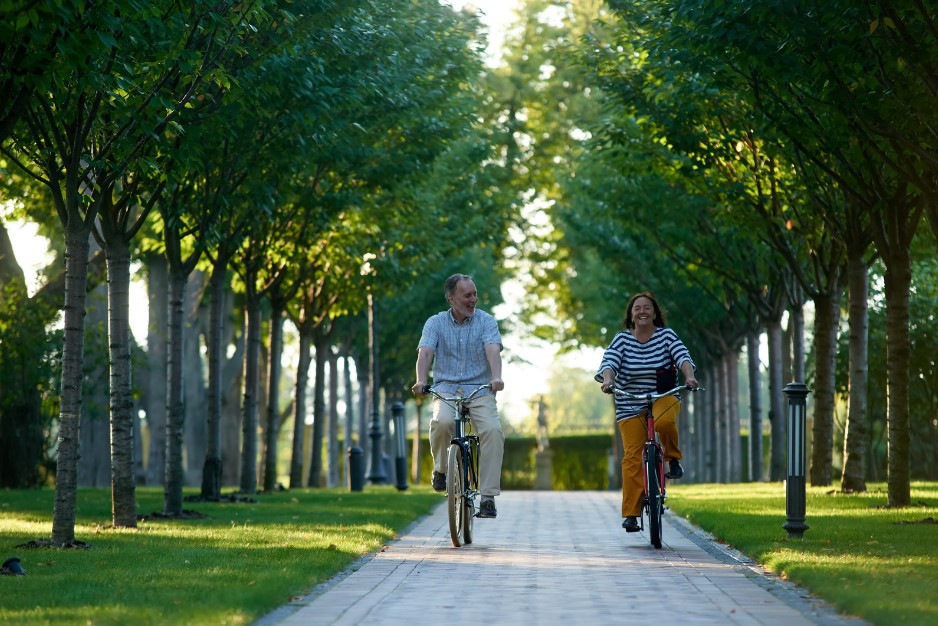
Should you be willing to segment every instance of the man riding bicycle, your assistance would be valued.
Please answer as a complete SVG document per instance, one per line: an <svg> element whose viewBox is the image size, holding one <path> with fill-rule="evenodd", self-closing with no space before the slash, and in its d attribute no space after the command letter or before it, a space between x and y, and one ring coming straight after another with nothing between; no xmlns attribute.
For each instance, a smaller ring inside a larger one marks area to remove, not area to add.
<svg viewBox="0 0 938 626"><path fill-rule="evenodd" d="M501 429L495 394L503 389L501 353L502 344L497 322L491 314L476 308L478 293L471 276L455 273L444 281L444 294L451 308L432 316L426 321L418 347L416 378L412 391L416 397L425 396L423 389L427 384L432 363L434 378L434 388L444 394L457 395L481 385L490 385L491 390L484 392L469 406L471 419L480 441L480 518L495 518L497 514L494 497L500 494L500 478L504 447L504 435ZM437 491L445 491L447 451L454 432L454 415L440 400L434 399L429 435L433 467L432 486Z"/></svg>

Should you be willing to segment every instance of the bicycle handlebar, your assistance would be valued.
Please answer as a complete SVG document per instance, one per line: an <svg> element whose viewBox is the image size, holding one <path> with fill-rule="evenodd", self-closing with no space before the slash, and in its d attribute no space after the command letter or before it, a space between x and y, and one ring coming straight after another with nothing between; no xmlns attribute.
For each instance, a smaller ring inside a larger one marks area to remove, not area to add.
<svg viewBox="0 0 938 626"><path fill-rule="evenodd" d="M615 396L648 402L649 404L661 398L669 396L676 395L682 391L701 391L706 390L702 387L694 387L685 384L679 385L669 391L661 392L650 392L638 394L628 392L614 387L610 390Z"/></svg>
<svg viewBox="0 0 938 626"><path fill-rule="evenodd" d="M475 389L467 396L448 398L437 392L434 388L429 385L426 385L421 389L422 393L432 395L444 401L454 401L458 400L462 402L467 402L471 400L479 393L483 390L487 389L491 390L491 384L485 384Z"/></svg>

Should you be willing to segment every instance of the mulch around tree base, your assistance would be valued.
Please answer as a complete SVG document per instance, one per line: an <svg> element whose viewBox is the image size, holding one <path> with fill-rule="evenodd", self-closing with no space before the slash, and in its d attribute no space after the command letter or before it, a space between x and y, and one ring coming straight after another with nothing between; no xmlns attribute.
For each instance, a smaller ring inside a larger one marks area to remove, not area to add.
<svg viewBox="0 0 938 626"><path fill-rule="evenodd" d="M15 548L30 549L46 549L50 548L63 549L91 549L90 545L82 541L76 540L62 544L58 544L54 543L50 540L33 540L26 543L15 546Z"/></svg>

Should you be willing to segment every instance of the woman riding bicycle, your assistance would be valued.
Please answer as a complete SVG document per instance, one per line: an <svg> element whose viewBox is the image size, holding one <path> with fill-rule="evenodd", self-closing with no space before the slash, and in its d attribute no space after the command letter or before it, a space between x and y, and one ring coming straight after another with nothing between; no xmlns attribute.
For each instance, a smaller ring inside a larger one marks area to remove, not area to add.
<svg viewBox="0 0 938 626"><path fill-rule="evenodd" d="M605 352L595 377L605 393L612 393L613 387L636 394L669 390L676 386L676 372L680 370L688 386L697 387L696 368L686 347L672 329L666 327L664 315L653 295L648 291L632 296L626 309L624 322L625 330L618 332ZM646 436L645 420L636 418L644 417L645 408L630 399L615 397L616 424L622 438L624 450L622 461L622 526L629 532L638 531L643 493L642 452ZM676 420L682 406L678 397L672 396L657 401L654 406L655 424L664 452L664 460L669 464L668 477L674 479L683 476Z"/></svg>

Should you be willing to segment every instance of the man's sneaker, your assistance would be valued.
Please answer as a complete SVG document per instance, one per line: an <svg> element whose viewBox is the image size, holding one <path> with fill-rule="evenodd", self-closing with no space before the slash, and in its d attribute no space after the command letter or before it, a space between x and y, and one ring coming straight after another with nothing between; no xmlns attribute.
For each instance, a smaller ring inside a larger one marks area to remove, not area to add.
<svg viewBox="0 0 938 626"><path fill-rule="evenodd" d="M635 516L626 516L622 523L622 527L628 532L638 532L640 529L637 517Z"/></svg>
<svg viewBox="0 0 938 626"><path fill-rule="evenodd" d="M480 507L479 516L481 518L496 518L497 514L497 510L495 505L494 500L483 500Z"/></svg>
<svg viewBox="0 0 938 626"><path fill-rule="evenodd" d="M432 486L435 491L440 492L446 491L446 477L445 473L434 471L432 477Z"/></svg>
<svg viewBox="0 0 938 626"><path fill-rule="evenodd" d="M677 459L671 459L669 462L669 470L666 475L667 478L674 479L678 479L682 477L684 473L683 468L680 463Z"/></svg>

